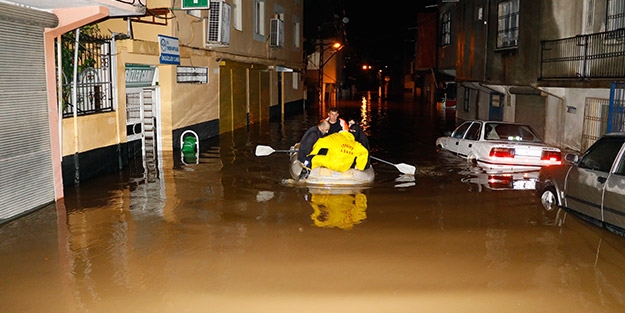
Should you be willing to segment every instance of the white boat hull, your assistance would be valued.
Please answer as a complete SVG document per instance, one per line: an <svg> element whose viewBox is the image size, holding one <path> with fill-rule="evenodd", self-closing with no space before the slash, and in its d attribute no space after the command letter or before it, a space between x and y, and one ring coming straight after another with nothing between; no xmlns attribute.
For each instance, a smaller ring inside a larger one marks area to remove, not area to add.
<svg viewBox="0 0 625 313"><path fill-rule="evenodd" d="M308 178L298 181L302 183L314 185L339 186L350 186L367 184L373 182L375 175L374 168L371 166L363 171L356 169L350 169L344 172L339 172L323 167L317 167L311 170ZM298 179L303 166L297 159L297 153L292 153L290 160L290 172L291 176L294 180Z"/></svg>

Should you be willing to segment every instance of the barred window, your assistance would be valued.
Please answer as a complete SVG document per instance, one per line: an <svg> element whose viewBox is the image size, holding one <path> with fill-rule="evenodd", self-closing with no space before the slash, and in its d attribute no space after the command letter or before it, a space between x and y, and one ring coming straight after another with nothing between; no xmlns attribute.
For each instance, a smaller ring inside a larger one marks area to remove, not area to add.
<svg viewBox="0 0 625 313"><path fill-rule="evenodd" d="M607 31L617 30L618 29L625 28L625 0L608 0L607 19Z"/></svg>
<svg viewBox="0 0 625 313"><path fill-rule="evenodd" d="M497 40L497 48L504 48L515 47L518 45L519 25L519 0L508 0L506 1L501 1L498 5L498 17Z"/></svg>
<svg viewBox="0 0 625 313"><path fill-rule="evenodd" d="M450 13L448 12L444 12L441 17L441 46L443 46L450 45L451 41L451 22Z"/></svg>

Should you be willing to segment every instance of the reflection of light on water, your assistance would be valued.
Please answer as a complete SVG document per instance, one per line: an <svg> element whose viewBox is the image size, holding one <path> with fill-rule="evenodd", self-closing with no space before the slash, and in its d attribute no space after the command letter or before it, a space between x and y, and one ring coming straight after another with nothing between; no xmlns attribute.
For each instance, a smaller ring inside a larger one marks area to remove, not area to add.
<svg viewBox="0 0 625 313"><path fill-rule="evenodd" d="M306 198L313 209L311 217L315 226L325 228L338 228L346 230L351 230L355 225L360 223L366 219L367 198L365 194L357 190L344 189L344 190L333 188L335 189L313 190L310 192L313 194Z"/></svg>
<svg viewBox="0 0 625 313"><path fill-rule="evenodd" d="M360 107L360 113L361 119L360 126L365 133L368 129L371 123L371 108L370 101L368 101L364 96L362 99L362 103Z"/></svg>
<svg viewBox="0 0 625 313"><path fill-rule="evenodd" d="M395 179L395 183L399 183L394 186L396 188L400 188L411 187L416 185L414 175L401 175Z"/></svg>
<svg viewBox="0 0 625 313"><path fill-rule="evenodd" d="M258 191L256 198L256 201L259 202L265 202L270 200L273 199L273 198L275 194L273 191Z"/></svg>
<svg viewBox="0 0 625 313"><path fill-rule="evenodd" d="M486 170L476 166L474 166L458 173L466 176L461 179L461 182L469 184L473 184L477 185L477 191L481 192L483 187L492 190L535 190L535 183L538 177L538 171L520 172L506 172Z"/></svg>

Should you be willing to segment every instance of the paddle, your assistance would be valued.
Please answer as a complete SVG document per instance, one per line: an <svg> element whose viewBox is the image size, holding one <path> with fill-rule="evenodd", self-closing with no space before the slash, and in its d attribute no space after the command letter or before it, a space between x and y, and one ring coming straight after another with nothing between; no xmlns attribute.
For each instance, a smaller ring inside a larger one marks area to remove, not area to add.
<svg viewBox="0 0 625 313"><path fill-rule="evenodd" d="M297 152L297 150L274 150L272 147L263 145L257 145L255 152L256 156L266 156L271 154L275 152Z"/></svg>
<svg viewBox="0 0 625 313"><path fill-rule="evenodd" d="M370 156L371 159L394 166L401 172L404 174L415 175L416 169L414 166L403 163L396 164L374 157ZM275 152L285 152L290 153L297 152L297 149L289 150L276 150L269 146L263 145L257 145L255 152L256 156L266 156L271 154Z"/></svg>
<svg viewBox="0 0 625 313"><path fill-rule="evenodd" d="M383 163L394 166L401 172L405 174L414 175L416 171L416 169L414 166L403 163L395 164L378 158L371 156L370 157L371 159L376 160Z"/></svg>

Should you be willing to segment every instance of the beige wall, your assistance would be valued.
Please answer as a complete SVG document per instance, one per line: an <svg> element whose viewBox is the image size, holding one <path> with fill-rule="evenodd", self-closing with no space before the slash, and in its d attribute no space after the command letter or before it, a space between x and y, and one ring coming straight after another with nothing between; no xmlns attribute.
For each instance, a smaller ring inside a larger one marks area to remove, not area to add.
<svg viewBox="0 0 625 313"><path fill-rule="evenodd" d="M232 26L230 32L230 45L226 47L209 46L205 44L205 26L208 10L200 10L201 19L178 9L167 15L168 19L155 19L155 21L166 25L137 22L129 23L120 18L107 20L99 24L102 32L128 34L132 33L132 39L117 40L117 87L118 106L116 114L119 132L119 141L126 142L125 120L126 94L124 71L126 64L140 64L156 66L158 70L158 85L160 89L161 137L164 150L172 149L173 140L172 135L173 130L220 119L219 104L219 60L231 60L237 62L267 66L270 70L269 99L264 100L272 106L279 105L276 66L286 66L300 72L304 68L302 39L303 35L303 2L289 0L265 1L266 27L266 38L260 41L253 35L253 1L244 0L242 11L242 31L237 30ZM159 34L178 38L180 47L180 66L208 67L208 84L182 84L176 82L176 66L159 64L159 53L158 38ZM269 45L269 21L277 10L284 12L285 47L276 48ZM298 101L304 98L302 75L297 75L297 89L293 88L294 73L285 73L283 81L283 99L285 103ZM84 147L99 147L111 144L111 138L93 138L93 143L79 146L82 152ZM148 1L149 8L170 8L171 1ZM293 41L294 21L299 21L299 47L295 47ZM108 117L95 115L92 122L102 126L108 125ZM72 147L67 147L64 143L64 151L74 152ZM141 19L152 21L150 17ZM181 2L175 2L179 8Z"/></svg>

